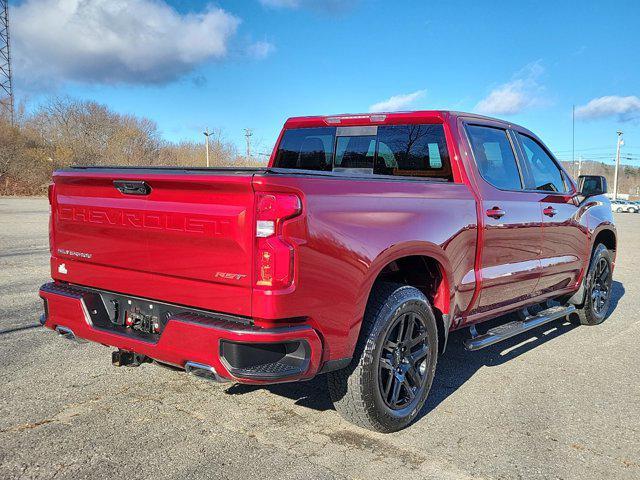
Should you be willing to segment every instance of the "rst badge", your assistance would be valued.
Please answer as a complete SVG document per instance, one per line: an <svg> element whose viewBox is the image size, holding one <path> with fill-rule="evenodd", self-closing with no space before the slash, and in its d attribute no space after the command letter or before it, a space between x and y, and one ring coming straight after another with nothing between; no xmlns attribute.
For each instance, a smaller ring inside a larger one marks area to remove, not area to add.
<svg viewBox="0 0 640 480"><path fill-rule="evenodd" d="M248 275L244 274L240 274L224 272L217 272L214 274L214 278L218 278L230 280L240 280Z"/></svg>

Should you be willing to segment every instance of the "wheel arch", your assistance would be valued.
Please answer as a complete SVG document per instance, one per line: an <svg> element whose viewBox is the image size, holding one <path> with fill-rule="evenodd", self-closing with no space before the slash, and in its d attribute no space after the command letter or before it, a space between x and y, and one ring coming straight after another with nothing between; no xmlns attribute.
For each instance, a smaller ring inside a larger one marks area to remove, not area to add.
<svg viewBox="0 0 640 480"><path fill-rule="evenodd" d="M443 352L446 347L450 324L450 312L452 295L451 288L451 267L444 251L437 245L426 242L412 242L402 245L397 245L380 254L371 264L363 290L361 294L365 305L370 296L376 282L386 281L413 286L421 291L428 298L435 316L438 333L439 352ZM353 342L357 341L358 332ZM360 312L364 315L364 309Z"/></svg>
<svg viewBox="0 0 640 480"><path fill-rule="evenodd" d="M615 266L615 262L617 245L617 233L615 229L612 225L604 224L594 231L592 235L593 241L590 246L589 255L584 271L583 277L579 288L573 295L569 297L568 302L575 305L582 305L584 302L584 297L586 290L586 281L589 269L592 263L594 251L599 244L603 244L606 248L612 252L613 256L613 266Z"/></svg>
<svg viewBox="0 0 640 480"><path fill-rule="evenodd" d="M607 249L616 252L617 248L617 239L616 232L612 229L605 226L596 231L594 236L594 240L591 246L591 254L592 254L596 246L600 243L604 244Z"/></svg>

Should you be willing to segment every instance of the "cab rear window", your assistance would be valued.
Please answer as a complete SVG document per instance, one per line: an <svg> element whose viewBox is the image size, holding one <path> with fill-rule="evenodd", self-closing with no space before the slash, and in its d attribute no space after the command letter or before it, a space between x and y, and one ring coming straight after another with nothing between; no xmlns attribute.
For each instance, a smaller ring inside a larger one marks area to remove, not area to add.
<svg viewBox="0 0 640 480"><path fill-rule="evenodd" d="M324 171L353 172L376 175L407 176L426 177L447 180L452 180L449 153L447 149L443 125L439 124L411 124L376 126L303 128L285 130L278 148L273 166L279 168Z"/></svg>

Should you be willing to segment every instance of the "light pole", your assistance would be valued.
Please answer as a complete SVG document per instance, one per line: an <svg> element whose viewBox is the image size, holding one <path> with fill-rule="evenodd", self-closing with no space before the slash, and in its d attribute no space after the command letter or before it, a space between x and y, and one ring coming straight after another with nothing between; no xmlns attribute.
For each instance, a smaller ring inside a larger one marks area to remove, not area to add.
<svg viewBox="0 0 640 480"><path fill-rule="evenodd" d="M576 178L579 178L581 174L582 170L582 155L579 155L578 166L578 173Z"/></svg>
<svg viewBox="0 0 640 480"><path fill-rule="evenodd" d="M573 105L572 108L572 172L575 178L575 105Z"/></svg>
<svg viewBox="0 0 640 480"><path fill-rule="evenodd" d="M613 199L617 201L618 187L618 177L620 161L620 150L622 145L623 147L624 143L622 136L623 134L622 130L617 132L618 137L617 144L616 157L616 161L614 177L614 188Z"/></svg>
<svg viewBox="0 0 640 480"><path fill-rule="evenodd" d="M210 165L209 158L209 138L211 134L208 129L207 127L204 133L203 131L203 133L206 138L205 144L206 152L206 165L208 169Z"/></svg>
<svg viewBox="0 0 640 480"><path fill-rule="evenodd" d="M248 128L245 128L246 146L246 156L248 160L251 156L251 150L250 139L252 135L252 130Z"/></svg>

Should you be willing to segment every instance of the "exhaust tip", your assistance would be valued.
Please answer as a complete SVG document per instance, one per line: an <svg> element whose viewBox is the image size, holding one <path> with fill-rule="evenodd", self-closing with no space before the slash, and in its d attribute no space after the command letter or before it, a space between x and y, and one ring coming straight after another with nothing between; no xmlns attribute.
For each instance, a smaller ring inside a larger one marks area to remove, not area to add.
<svg viewBox="0 0 640 480"><path fill-rule="evenodd" d="M70 328L62 326L56 326L55 331L60 335L68 339L72 340L76 339L76 337L74 333Z"/></svg>
<svg viewBox="0 0 640 480"><path fill-rule="evenodd" d="M215 382L220 383L227 382L228 380L221 377L217 374L216 370L212 367L208 365L190 361L185 363L185 369L186 373L191 374L204 379Z"/></svg>

